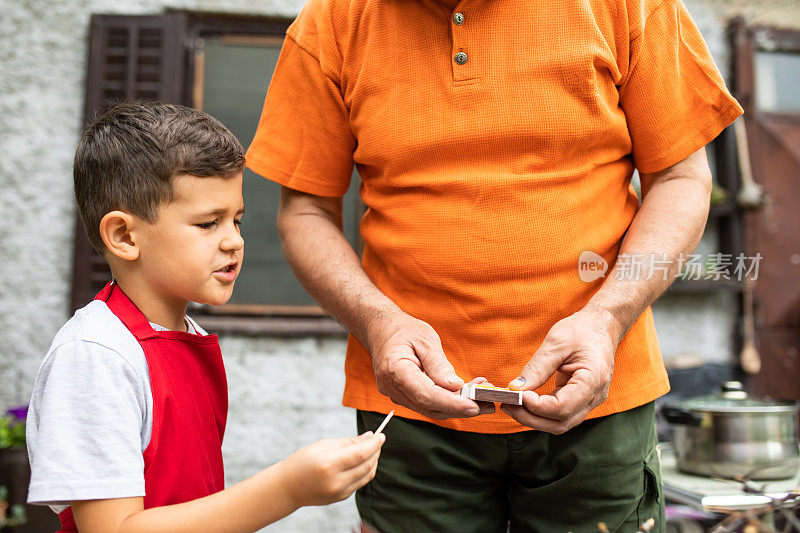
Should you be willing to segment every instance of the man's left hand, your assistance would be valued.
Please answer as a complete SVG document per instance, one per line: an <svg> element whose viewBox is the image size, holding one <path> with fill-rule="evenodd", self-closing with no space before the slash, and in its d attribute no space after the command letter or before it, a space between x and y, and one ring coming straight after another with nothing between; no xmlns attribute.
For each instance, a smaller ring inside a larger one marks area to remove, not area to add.
<svg viewBox="0 0 800 533"><path fill-rule="evenodd" d="M613 373L615 352L624 332L617 319L607 310L587 307L553 324L544 341L525 366L519 376L509 384L510 389L523 390L523 406L501 405L500 409L525 426L550 433L561 434L581 423L591 410L606 400ZM556 388L551 394L539 396L534 390L544 384L554 374L556 374Z"/></svg>

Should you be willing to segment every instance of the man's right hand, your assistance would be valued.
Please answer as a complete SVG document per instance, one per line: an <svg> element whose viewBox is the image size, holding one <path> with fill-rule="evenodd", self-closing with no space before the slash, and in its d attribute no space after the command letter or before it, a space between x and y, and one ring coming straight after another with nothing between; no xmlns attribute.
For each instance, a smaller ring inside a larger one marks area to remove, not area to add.
<svg viewBox="0 0 800 533"><path fill-rule="evenodd" d="M374 321L380 323L371 328L369 350L372 355L374 373L379 391L390 398L395 403L409 408L431 418L440 419L460 417L470 417L495 411L492 403L477 403L458 394L465 383L456 373L444 354L439 336L429 324L402 313ZM486 378L475 378L474 383L486 383Z"/></svg>
<svg viewBox="0 0 800 533"><path fill-rule="evenodd" d="M460 395L459 391L464 383L447 360L438 335L431 326L406 314L376 286L363 270L361 262L342 232L342 199L318 196L282 187L278 226L284 253L299 281L318 302L364 344L372 356L374 371L379 391L396 403L432 418L468 417L494 411L494 404L481 405ZM482 377L474 382L486 382Z"/></svg>

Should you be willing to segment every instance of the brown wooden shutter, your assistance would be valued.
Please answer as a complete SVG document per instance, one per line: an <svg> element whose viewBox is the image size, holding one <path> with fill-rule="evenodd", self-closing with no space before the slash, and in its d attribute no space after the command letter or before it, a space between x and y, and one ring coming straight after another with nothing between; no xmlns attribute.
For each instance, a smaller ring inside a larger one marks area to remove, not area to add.
<svg viewBox="0 0 800 533"><path fill-rule="evenodd" d="M186 51L185 40L187 24L185 14L169 13L164 15L150 16L92 15L89 43L87 82L84 123L89 123L110 105L129 99L185 104L187 91L185 80ZM94 252L87 238L80 218L76 216L73 276L72 311L87 304L110 278L110 272L104 259Z"/></svg>
<svg viewBox="0 0 800 533"><path fill-rule="evenodd" d="M755 394L785 400L800 400L800 285L797 281L798 264L800 260L800 190L797 185L800 174L800 114L788 112L766 112L757 108L756 101L759 80L755 76L756 52L760 50L800 54L800 31L746 26L743 19L735 19L731 28L735 55L735 95L745 109L745 121L753 174L765 194L765 202L761 208L748 213L745 218L746 251L748 256L761 255L758 279L754 289L756 342L762 363L761 372L752 378L751 387Z"/></svg>

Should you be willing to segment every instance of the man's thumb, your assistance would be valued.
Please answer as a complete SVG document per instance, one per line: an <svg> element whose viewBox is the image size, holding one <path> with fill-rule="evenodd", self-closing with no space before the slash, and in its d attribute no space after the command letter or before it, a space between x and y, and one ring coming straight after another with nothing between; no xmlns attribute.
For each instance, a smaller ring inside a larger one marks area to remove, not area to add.
<svg viewBox="0 0 800 533"><path fill-rule="evenodd" d="M523 368L518 377L517 377L509 383L508 387L514 390L533 390L538 388L544 384L550 377L554 375L563 362L562 358L552 353L542 353L536 352Z"/></svg>

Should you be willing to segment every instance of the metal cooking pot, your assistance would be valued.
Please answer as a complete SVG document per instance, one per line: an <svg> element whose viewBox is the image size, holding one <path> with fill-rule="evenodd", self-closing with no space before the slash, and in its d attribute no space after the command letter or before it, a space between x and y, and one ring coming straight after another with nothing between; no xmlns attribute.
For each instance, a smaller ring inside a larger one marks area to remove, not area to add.
<svg viewBox="0 0 800 533"><path fill-rule="evenodd" d="M788 478L794 476L800 467L800 449L798 445L797 419L798 407L793 403L776 403L749 398L741 383L733 381L723 384L721 393L717 395L692 398L662 408L661 412L667 420L674 425L673 444L679 469L687 473L729 478L744 477L755 480Z"/></svg>

